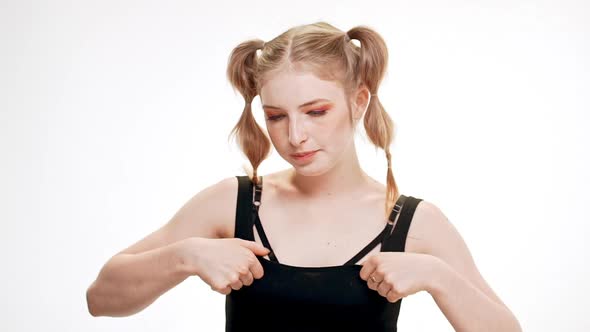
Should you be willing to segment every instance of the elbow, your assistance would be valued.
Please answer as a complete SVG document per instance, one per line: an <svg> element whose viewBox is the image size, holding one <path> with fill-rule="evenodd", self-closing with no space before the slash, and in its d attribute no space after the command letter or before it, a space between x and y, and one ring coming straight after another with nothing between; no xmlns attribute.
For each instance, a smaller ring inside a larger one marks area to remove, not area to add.
<svg viewBox="0 0 590 332"><path fill-rule="evenodd" d="M117 302L113 302L112 296L106 295L104 292L103 287L97 285L97 280L86 290L86 297L87 309L90 315L94 317L99 317L103 316L110 317L122 317L131 315L139 311L138 309L129 308L125 309Z"/></svg>
<svg viewBox="0 0 590 332"><path fill-rule="evenodd" d="M523 332L522 326L521 325L518 319L515 314L511 310L507 308L512 318L513 327L512 331L519 332Z"/></svg>
<svg viewBox="0 0 590 332"><path fill-rule="evenodd" d="M104 312L105 304L100 298L105 298L100 295L100 289L95 280L86 291L86 297L87 309L90 315L94 317L105 316L109 313Z"/></svg>
<svg viewBox="0 0 590 332"><path fill-rule="evenodd" d="M97 312L96 299L95 293L94 291L95 287L95 283L93 283L86 291L86 297L87 309L88 311L91 316L96 317L100 316L101 315Z"/></svg>
<svg viewBox="0 0 590 332"><path fill-rule="evenodd" d="M522 328L519 321L515 318L514 321L514 331L517 332L523 332Z"/></svg>
<svg viewBox="0 0 590 332"><path fill-rule="evenodd" d="M509 325L506 329L506 331L521 332L523 331L519 321L518 320L512 311L511 311L507 308L506 308L510 314L510 327Z"/></svg>

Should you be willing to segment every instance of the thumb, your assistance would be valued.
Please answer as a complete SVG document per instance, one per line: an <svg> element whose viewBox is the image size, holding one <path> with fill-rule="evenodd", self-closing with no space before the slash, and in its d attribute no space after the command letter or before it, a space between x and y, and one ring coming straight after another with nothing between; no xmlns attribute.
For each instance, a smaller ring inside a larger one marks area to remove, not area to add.
<svg viewBox="0 0 590 332"><path fill-rule="evenodd" d="M254 254L261 256L267 255L270 251L269 249L258 243L254 241L242 240L242 245L246 247L251 250Z"/></svg>

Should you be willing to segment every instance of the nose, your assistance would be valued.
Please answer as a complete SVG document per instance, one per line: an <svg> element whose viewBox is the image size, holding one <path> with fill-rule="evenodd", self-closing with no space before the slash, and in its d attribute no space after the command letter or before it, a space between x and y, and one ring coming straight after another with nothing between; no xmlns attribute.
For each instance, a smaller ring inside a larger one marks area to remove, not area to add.
<svg viewBox="0 0 590 332"><path fill-rule="evenodd" d="M294 119L289 122L289 139L290 143L294 146L298 146L302 143L307 139L307 134L305 130L304 125L299 119Z"/></svg>

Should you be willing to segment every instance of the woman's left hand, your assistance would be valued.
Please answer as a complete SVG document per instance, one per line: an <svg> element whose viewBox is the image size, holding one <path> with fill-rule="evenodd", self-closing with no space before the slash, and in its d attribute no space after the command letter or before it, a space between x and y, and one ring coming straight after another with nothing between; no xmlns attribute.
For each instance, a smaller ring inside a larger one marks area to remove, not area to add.
<svg viewBox="0 0 590 332"><path fill-rule="evenodd" d="M401 252L379 252L366 259L360 271L360 277L367 282L369 288L377 291L381 296L386 297L389 302L395 302L402 298L423 290L427 291L431 293L434 282L439 275L441 267L442 260L434 256L426 254Z"/></svg>

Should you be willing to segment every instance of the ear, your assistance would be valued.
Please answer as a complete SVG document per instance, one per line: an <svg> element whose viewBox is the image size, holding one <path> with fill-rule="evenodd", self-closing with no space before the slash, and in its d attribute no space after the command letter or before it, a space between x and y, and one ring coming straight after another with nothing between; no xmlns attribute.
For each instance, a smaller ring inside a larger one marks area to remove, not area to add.
<svg viewBox="0 0 590 332"><path fill-rule="evenodd" d="M369 102L370 90L365 86L363 85L357 89L353 98L354 107L353 108L353 118L355 122L360 120L367 108Z"/></svg>

